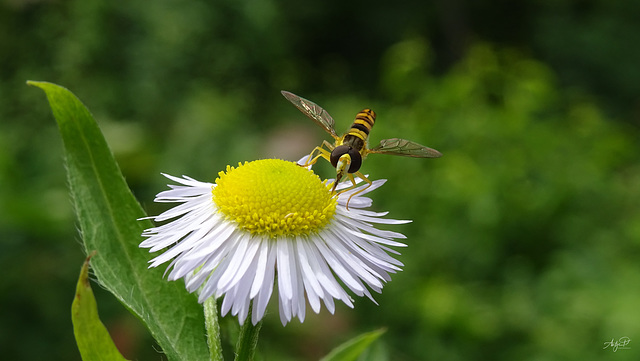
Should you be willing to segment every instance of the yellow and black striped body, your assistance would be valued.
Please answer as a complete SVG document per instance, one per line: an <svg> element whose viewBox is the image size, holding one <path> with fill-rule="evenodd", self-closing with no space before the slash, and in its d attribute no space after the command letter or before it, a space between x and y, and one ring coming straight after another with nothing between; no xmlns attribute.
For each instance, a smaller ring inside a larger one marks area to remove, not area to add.
<svg viewBox="0 0 640 361"><path fill-rule="evenodd" d="M374 183L359 171L363 161L368 154L372 153L424 158L439 158L442 154L436 150L408 140L399 138L383 139L380 144L372 148L368 148L368 137L376 119L376 114L370 109L364 109L356 115L355 119L348 131L342 135L338 135L334 128L335 121L326 110L314 103L289 92L282 91L283 96L308 117L332 136L334 144L324 140L321 145L313 149L302 166L311 166L320 158L327 159L336 170L336 177L330 192L336 192L338 183L346 176L353 184L347 188L342 188L336 193L342 193L356 189L357 185L354 175L365 181L366 185L350 194L347 200L347 209L351 198L362 192Z"/></svg>
<svg viewBox="0 0 640 361"><path fill-rule="evenodd" d="M375 122L376 114L370 109L364 109L356 115L356 117L349 130L341 137L336 137L336 142L330 153L329 160L333 166L337 168L337 178L338 180L342 177L344 170L347 173L355 173L360 169L362 162L368 153L367 141L371 129Z"/></svg>
<svg viewBox="0 0 640 361"><path fill-rule="evenodd" d="M359 152L363 159L366 155L367 151L367 140L370 132L375 122L376 116L375 112L369 108L363 110L356 115L355 119L350 128L342 137L342 139L339 145L343 144L351 147Z"/></svg>

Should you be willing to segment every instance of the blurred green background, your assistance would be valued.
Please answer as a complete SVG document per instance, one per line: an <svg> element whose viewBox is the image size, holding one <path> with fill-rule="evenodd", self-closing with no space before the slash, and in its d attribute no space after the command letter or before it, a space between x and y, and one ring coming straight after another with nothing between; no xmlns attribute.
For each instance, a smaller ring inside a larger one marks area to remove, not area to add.
<svg viewBox="0 0 640 361"><path fill-rule="evenodd" d="M0 4L0 262L0 351L6 360L79 360L70 322L70 307L83 254L66 185L61 142L43 92L25 85L26 79L51 81L69 88L89 107L101 126L134 193L151 215L164 209L152 203L154 195L167 187L160 171L210 181L228 164L268 157L295 160L329 137L279 95L282 88L319 103L335 117L339 131L346 130L358 110L371 106L379 115L371 140L402 136L438 149L445 155L436 161L371 155L362 169L374 179L388 178L387 186L371 194L376 210L389 210L392 218L413 219L412 224L392 228L407 235L409 248L401 250L405 267L377 298L379 306L358 298L355 310L339 306L334 316L325 311L282 328L274 307L266 317L259 348L264 360L315 360L353 335L380 327L389 328L377 348L387 351L391 360L640 360L640 294L640 46L640 2L599 0L487 1L460 0L373 2L267 0L175 1L4 0ZM139 360L163 360L145 329L109 294L94 284L102 317L126 358ZM603 349L605 342L625 336L632 340L627 350ZM329 177L330 169L323 164L318 170Z"/></svg>

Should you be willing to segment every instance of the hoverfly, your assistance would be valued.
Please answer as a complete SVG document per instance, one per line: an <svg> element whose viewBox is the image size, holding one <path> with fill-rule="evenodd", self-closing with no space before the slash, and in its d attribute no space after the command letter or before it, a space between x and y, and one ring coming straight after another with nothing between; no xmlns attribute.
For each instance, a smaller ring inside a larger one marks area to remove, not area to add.
<svg viewBox="0 0 640 361"><path fill-rule="evenodd" d="M336 179L330 191L334 192L338 184L346 174L353 186L340 191L340 193L356 188L356 182L353 173L366 182L367 186L351 195L347 201L347 210L350 199L355 195L365 190L372 185L371 181L363 174L359 170L365 157L371 153L387 154L420 158L436 158L442 156L439 151L405 139L395 138L381 140L380 144L372 148L368 148L367 142L370 131L375 122L376 116L375 112L370 109L364 109L356 115L355 119L348 131L339 137L334 128L334 120L323 108L308 100L286 91L281 91L282 95L294 105L303 113L330 134L334 139L334 145L324 140L320 146L314 148L308 158L306 166L315 164L318 158L322 157L331 163L336 169Z"/></svg>

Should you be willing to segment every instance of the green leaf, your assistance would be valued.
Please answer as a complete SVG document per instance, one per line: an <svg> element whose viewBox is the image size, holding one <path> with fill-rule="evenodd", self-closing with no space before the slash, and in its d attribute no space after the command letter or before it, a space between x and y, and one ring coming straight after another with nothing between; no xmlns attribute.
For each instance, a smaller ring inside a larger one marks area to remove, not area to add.
<svg viewBox="0 0 640 361"><path fill-rule="evenodd" d="M97 304L88 279L89 260L91 255L85 261L81 270L77 284L76 293L72 305L72 319L75 337L81 356L83 360L96 360L115 361L126 360L117 349L106 328L99 318L97 308Z"/></svg>
<svg viewBox="0 0 640 361"><path fill-rule="evenodd" d="M384 333L386 332L386 328L362 334L342 344L330 352L328 355L321 359L321 361L356 361L360 355L364 353L367 348Z"/></svg>
<svg viewBox="0 0 640 361"><path fill-rule="evenodd" d="M203 309L194 296L185 291L184 283L163 281L163 270L146 268L151 255L138 247L143 229L151 227L151 221L136 221L146 215L130 191L98 126L89 111L71 92L55 84L29 81L29 85L37 86L45 91L60 131L64 144L69 185L87 254L97 250L96 256L91 259L91 265L97 280L134 314L142 320L170 360L204 360L209 358L205 336Z"/></svg>
<svg viewBox="0 0 640 361"><path fill-rule="evenodd" d="M250 361L254 360L255 351L257 346L260 330L262 325L262 321L259 321L257 325L253 325L251 320L252 314L252 304L250 304L248 314L243 326L241 328L235 350L236 354L235 361Z"/></svg>

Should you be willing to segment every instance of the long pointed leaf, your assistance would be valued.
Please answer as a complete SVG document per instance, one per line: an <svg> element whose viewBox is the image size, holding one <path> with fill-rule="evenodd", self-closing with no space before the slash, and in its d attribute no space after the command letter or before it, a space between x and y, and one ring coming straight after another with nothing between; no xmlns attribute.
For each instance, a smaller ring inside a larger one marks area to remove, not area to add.
<svg viewBox="0 0 640 361"><path fill-rule="evenodd" d="M96 300L92 291L88 277L89 261L89 256L85 261L81 270L76 289L76 293L72 305L72 319L75 337L81 356L83 360L108 361L126 361L115 345L106 328L99 318L98 313Z"/></svg>
<svg viewBox="0 0 640 361"><path fill-rule="evenodd" d="M99 282L144 322L158 343L171 360L204 360L209 358L205 336L203 310L193 295L187 293L182 283L163 280L162 269L146 269L150 254L138 247L142 230L151 226L150 221L140 222L136 220L146 215L130 191L98 126L88 110L71 92L57 85L44 82L27 82L44 90L56 119L64 144L69 184L87 253L97 251L96 256L91 259L91 266Z"/></svg>
<svg viewBox="0 0 640 361"><path fill-rule="evenodd" d="M386 331L385 329L378 330L362 334L342 344L330 352L328 355L321 359L321 361L356 361L360 355L363 354L366 349Z"/></svg>

